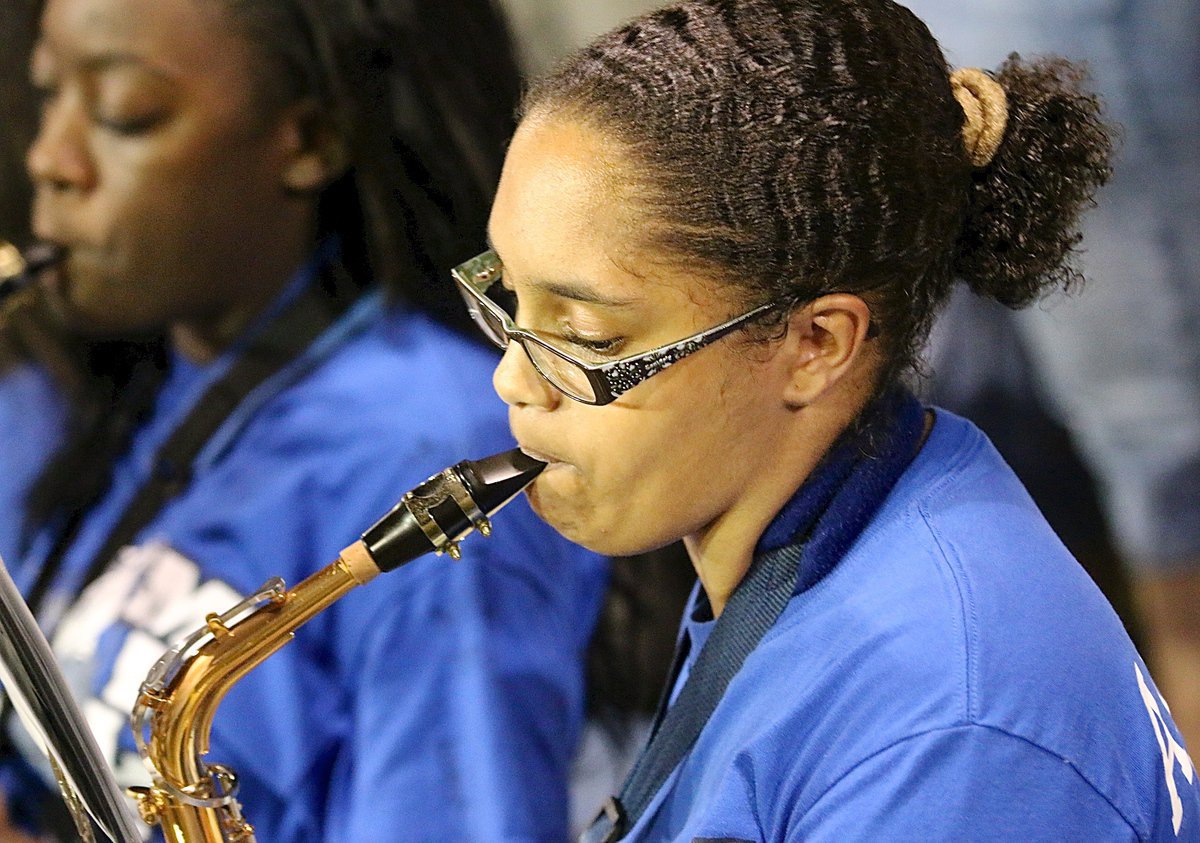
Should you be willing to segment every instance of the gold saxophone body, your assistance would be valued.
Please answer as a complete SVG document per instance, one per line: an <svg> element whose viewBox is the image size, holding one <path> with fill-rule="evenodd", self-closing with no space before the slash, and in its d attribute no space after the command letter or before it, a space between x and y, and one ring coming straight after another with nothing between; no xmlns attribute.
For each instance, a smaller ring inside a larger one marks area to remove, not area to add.
<svg viewBox="0 0 1200 843"><path fill-rule="evenodd" d="M243 677L291 639L296 629L353 589L430 551L458 556L458 542L473 530L490 535L490 517L538 475L544 464L514 449L479 461L463 461L428 479L404 496L400 503L330 564L289 590L279 578L268 581L259 591L225 613L209 615L205 626L172 648L159 660L144 682L132 716L135 741L152 778L151 786L131 789L144 821L161 827L167 843L249 843L255 839L252 825L243 817L236 795L236 774L218 764L204 764L213 718L224 695Z"/></svg>

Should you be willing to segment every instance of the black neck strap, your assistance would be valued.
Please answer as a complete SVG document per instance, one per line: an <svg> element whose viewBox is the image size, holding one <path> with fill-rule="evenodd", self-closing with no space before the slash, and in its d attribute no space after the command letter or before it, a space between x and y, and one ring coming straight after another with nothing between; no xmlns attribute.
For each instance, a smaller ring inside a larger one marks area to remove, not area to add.
<svg viewBox="0 0 1200 843"><path fill-rule="evenodd" d="M353 283L340 263L332 260L321 271L319 280L309 285L254 337L223 377L210 386L156 454L150 476L138 490L88 566L81 587L85 587L101 574L120 549L133 541L170 500L178 496L190 484L192 464L198 454L249 393L298 357L317 337L333 324L352 298ZM57 575L66 552L71 547L83 518L78 516L63 530L40 570L27 601L35 613Z"/></svg>
<svg viewBox="0 0 1200 843"><path fill-rule="evenodd" d="M613 843L635 826L672 773L690 751L734 676L776 621L794 594L811 586L833 568L865 528L916 453L922 439L925 413L914 397L904 392L881 397L868 425L833 450L829 458L805 484L782 514L796 530L788 544L757 554L747 574L731 596L698 655L675 702L668 707L669 691L664 695L651 737L626 781L619 797L610 797L588 829L580 837L580 843ZM676 675L689 643L684 634L672 674Z"/></svg>
<svg viewBox="0 0 1200 843"><path fill-rule="evenodd" d="M580 837L581 843L608 843L622 838L644 813L655 795L691 748L736 673L780 615L792 594L802 548L789 546L768 554L756 561L727 604L700 653L675 703L660 713L655 730L622 789L620 797L609 797L591 827Z"/></svg>

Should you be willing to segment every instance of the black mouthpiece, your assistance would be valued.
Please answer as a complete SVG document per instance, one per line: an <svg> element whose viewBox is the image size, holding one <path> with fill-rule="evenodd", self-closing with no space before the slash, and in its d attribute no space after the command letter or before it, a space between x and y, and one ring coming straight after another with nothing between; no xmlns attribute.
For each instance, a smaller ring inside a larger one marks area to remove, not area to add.
<svg viewBox="0 0 1200 843"><path fill-rule="evenodd" d="M531 482L546 467L544 463L528 456L517 448L476 461L463 461L430 478L407 493L393 509L361 536L374 561L381 571L390 571L431 551L446 553L458 559L458 543L474 529L485 535L490 535L489 517L500 509Z"/></svg>
<svg viewBox="0 0 1200 843"><path fill-rule="evenodd" d="M38 243L21 252L8 243L0 242L0 301L30 285L41 271L60 261L65 255L65 251L59 246L48 243Z"/></svg>

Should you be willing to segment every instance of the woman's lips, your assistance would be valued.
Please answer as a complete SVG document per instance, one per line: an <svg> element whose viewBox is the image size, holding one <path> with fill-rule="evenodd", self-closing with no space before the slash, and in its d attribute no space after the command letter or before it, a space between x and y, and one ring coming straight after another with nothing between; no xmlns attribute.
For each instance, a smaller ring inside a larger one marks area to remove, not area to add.
<svg viewBox="0 0 1200 843"><path fill-rule="evenodd" d="M65 250L59 247L59 255L57 260L40 271L37 278L38 282L55 297L65 300L69 284L69 264L72 256Z"/></svg>
<svg viewBox="0 0 1200 843"><path fill-rule="evenodd" d="M547 464L547 468L563 464L563 460L546 452L527 446L523 444L519 444L521 451L531 458L536 459Z"/></svg>
<svg viewBox="0 0 1200 843"><path fill-rule="evenodd" d="M28 272L38 273L49 267L62 261L66 255L66 248L51 242L40 242L31 246L25 251L24 256Z"/></svg>

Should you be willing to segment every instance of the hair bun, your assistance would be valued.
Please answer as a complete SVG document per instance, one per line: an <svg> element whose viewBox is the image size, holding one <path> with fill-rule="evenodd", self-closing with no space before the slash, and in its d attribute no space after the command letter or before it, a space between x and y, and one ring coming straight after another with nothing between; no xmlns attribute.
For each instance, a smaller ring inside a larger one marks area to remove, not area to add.
<svg viewBox="0 0 1200 843"><path fill-rule="evenodd" d="M964 133L970 152L982 156L991 141L997 144L985 165L977 164L971 180L966 221L955 248L954 270L974 291L1011 307L1024 306L1055 287L1067 287L1079 277L1070 258L1080 238L1080 216L1110 174L1113 133L1103 121L1100 99L1087 89L1084 67L1054 56L1026 62L1014 53L996 72L994 81L981 71L965 72L954 92L960 103L968 97L980 109L978 147L971 148L972 119L969 105ZM990 140L996 136L995 89L1006 95L1007 106L1001 142ZM987 78L990 85L976 86L980 77Z"/></svg>

